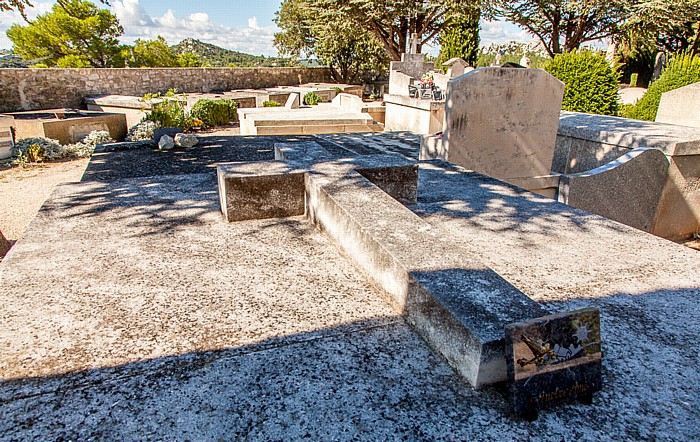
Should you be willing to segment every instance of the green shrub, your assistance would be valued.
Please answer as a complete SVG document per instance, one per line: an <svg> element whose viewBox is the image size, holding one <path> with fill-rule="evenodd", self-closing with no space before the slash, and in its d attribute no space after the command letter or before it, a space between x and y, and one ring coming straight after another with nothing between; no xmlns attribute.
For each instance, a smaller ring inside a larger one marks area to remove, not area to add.
<svg viewBox="0 0 700 442"><path fill-rule="evenodd" d="M217 100L205 99L199 99L193 106L190 115L195 119L201 120L205 126L209 127L227 125L232 120L237 120L237 103L231 99L221 99Z"/></svg>
<svg viewBox="0 0 700 442"><path fill-rule="evenodd" d="M281 104L275 101L268 101L270 100L262 102L264 108L265 107L277 107L281 106Z"/></svg>
<svg viewBox="0 0 700 442"><path fill-rule="evenodd" d="M315 93L314 92L310 92L306 94L305 93L303 100L304 104L309 105L316 105L321 102L321 97Z"/></svg>
<svg viewBox="0 0 700 442"><path fill-rule="evenodd" d="M700 81L700 55L692 56L686 53L681 53L671 57L666 68L660 78L651 84L644 96L632 107L622 114L623 117L642 120L655 121L656 115L662 94L669 91Z"/></svg>
<svg viewBox="0 0 700 442"><path fill-rule="evenodd" d="M545 64L544 69L565 84L565 88L562 106L563 110L606 115L616 115L618 110L618 90L619 86L618 75L611 68L604 57L595 55L587 51L583 51L578 53L574 52L559 54Z"/></svg>
<svg viewBox="0 0 700 442"><path fill-rule="evenodd" d="M176 99L168 98L164 98L163 100L152 104L151 111L146 114L145 118L156 123L160 127L177 127L186 130L191 127L191 119L184 109L185 103Z"/></svg>

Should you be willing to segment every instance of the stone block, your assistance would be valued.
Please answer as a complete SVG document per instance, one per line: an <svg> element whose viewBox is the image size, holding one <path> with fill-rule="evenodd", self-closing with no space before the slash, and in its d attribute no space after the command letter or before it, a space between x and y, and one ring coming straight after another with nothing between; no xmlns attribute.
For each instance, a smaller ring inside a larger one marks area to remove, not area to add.
<svg viewBox="0 0 700 442"><path fill-rule="evenodd" d="M552 162L564 87L563 83L544 71L537 69L481 68L467 73L448 82L443 138L449 161L460 166L500 179L549 175Z"/></svg>
<svg viewBox="0 0 700 442"><path fill-rule="evenodd" d="M471 384L478 387L506 380L506 372L503 333L505 325L545 315L545 310L483 264L478 257L442 238L427 224L401 203L416 203L418 172L416 164L398 154L379 154L328 161L328 153L314 143L300 143L299 146L284 144L275 145L275 158L286 162L226 164L218 166L221 205L227 220L284 214L282 194L272 195L272 189L292 192L286 198L293 209L288 216L305 212L310 221L334 241L343 254L353 261L385 295L390 304L400 311L432 347L441 354Z"/></svg>
<svg viewBox="0 0 700 442"><path fill-rule="evenodd" d="M657 208L660 203L669 173L669 160L660 150L639 148L631 151L616 160L598 168L586 172L561 176L559 192L559 200L575 207L589 211L647 232L653 232Z"/></svg>
<svg viewBox="0 0 700 442"><path fill-rule="evenodd" d="M695 127L700 128L700 81L692 84L663 93L659 105L655 121L677 125Z"/></svg>
<svg viewBox="0 0 700 442"><path fill-rule="evenodd" d="M300 106L300 97L298 93L291 93L287 99L285 104L285 108L290 109L298 109Z"/></svg>
<svg viewBox="0 0 700 442"><path fill-rule="evenodd" d="M386 94L384 98L386 106L385 123L386 130L391 131L409 131L419 134L434 134L442 131L445 112L445 103L437 101L417 99L406 96Z"/></svg>
<svg viewBox="0 0 700 442"><path fill-rule="evenodd" d="M452 58L443 63L443 67L444 66L448 67L446 75L450 78L455 78L459 76L464 74L469 65L464 59L457 57L456 58Z"/></svg>
<svg viewBox="0 0 700 442"><path fill-rule="evenodd" d="M279 162L270 163L236 163L218 164L217 173L219 186L220 206L225 219L230 222L257 219L275 218L304 215L304 171L296 171L291 167Z"/></svg>

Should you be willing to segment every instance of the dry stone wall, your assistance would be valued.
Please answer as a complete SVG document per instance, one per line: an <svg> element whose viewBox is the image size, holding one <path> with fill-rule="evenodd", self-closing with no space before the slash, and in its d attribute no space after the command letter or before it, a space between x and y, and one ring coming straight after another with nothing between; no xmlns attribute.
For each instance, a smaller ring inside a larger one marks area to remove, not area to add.
<svg viewBox="0 0 700 442"><path fill-rule="evenodd" d="M130 69L0 69L0 112L82 106L84 97L109 94L142 96L147 93L159 91L164 92L171 88L175 88L182 92L206 92L247 88L260 88L318 82L331 82L330 71L325 68L139 68Z"/></svg>

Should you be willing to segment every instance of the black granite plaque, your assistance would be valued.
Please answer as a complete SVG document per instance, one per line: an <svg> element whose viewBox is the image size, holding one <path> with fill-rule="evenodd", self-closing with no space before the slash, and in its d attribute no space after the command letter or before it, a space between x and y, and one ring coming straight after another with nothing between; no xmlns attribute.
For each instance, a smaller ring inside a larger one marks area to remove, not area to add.
<svg viewBox="0 0 700 442"><path fill-rule="evenodd" d="M536 419L540 407L563 400L574 398L590 404L592 393L601 389L601 359L600 319L599 310L592 308L588 308L575 311L543 317L520 323L506 325L505 335L507 366L513 410L515 414L531 420Z"/></svg>

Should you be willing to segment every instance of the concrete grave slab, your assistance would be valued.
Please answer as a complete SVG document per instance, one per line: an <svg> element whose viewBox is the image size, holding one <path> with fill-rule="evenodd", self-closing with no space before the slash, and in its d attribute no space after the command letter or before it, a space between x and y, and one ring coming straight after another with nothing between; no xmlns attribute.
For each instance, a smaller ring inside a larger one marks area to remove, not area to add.
<svg viewBox="0 0 700 442"><path fill-rule="evenodd" d="M647 232L653 232L656 213L656 209L660 204L669 174L670 161L660 150L638 148L601 167L585 172L574 174L562 175L559 185L559 201L581 209L590 211ZM644 186L638 186L641 181Z"/></svg>
<svg viewBox="0 0 700 442"><path fill-rule="evenodd" d="M315 140L325 146L325 140L313 137L202 137L202 149L162 152L144 148L96 153L81 184L59 187L0 267L0 405L0 440L87 440L249 439L382 440L695 440L700 429L696 417L700 404L700 374L697 369L700 285L697 252L620 224L532 194L450 164L434 162L421 163L419 203L411 208L454 248L462 247L553 313L593 306L600 309L605 356L602 390L589 406L570 401L543 413L535 423L511 416L507 399L498 388L471 389L382 299L381 295L304 217L225 223L218 210L215 163L272 159L273 144ZM346 151L405 150L416 152L415 136L340 134L327 137Z"/></svg>

